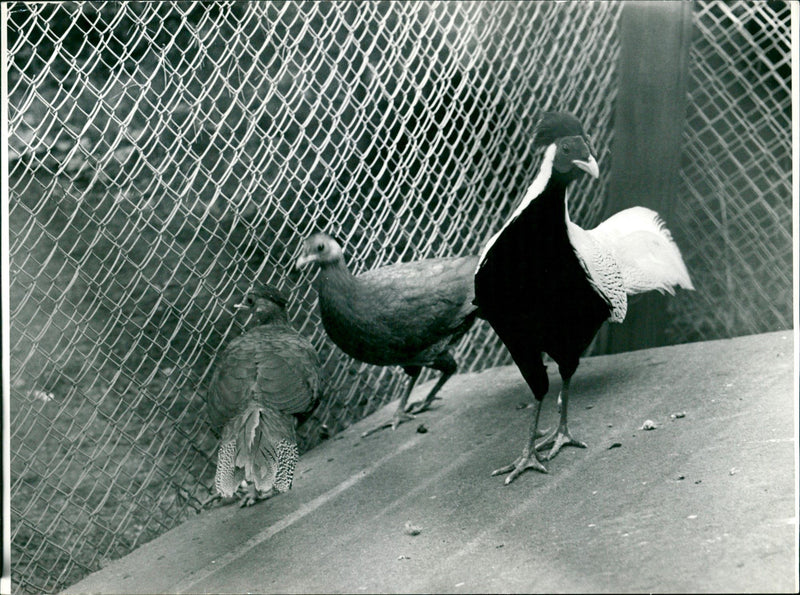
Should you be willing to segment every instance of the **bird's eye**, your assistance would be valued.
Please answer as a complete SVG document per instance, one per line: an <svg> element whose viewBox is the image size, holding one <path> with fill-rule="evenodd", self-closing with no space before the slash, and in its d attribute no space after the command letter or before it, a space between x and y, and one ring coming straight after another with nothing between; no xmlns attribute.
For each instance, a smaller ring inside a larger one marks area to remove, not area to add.
<svg viewBox="0 0 800 595"><path fill-rule="evenodd" d="M570 153L570 149L569 145L565 144L563 144L562 147L562 151L564 154L568 154Z"/></svg>
<svg viewBox="0 0 800 595"><path fill-rule="evenodd" d="M246 299L246 304L250 306L254 305L254 301L252 297L248 296Z"/></svg>
<svg viewBox="0 0 800 595"><path fill-rule="evenodd" d="M318 244L316 247L316 249L318 252L322 252L324 249L324 245L322 244Z"/></svg>

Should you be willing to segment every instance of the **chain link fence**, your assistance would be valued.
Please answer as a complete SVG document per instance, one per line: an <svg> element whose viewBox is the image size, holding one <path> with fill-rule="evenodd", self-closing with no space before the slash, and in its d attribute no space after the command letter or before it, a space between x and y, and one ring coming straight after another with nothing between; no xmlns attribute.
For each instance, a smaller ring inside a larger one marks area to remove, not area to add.
<svg viewBox="0 0 800 595"><path fill-rule="evenodd" d="M676 341L715 339L792 327L792 189L790 5L784 1L744 2L712 2L695 4L689 85L689 102L684 129L684 147L680 174L682 189L673 212L675 239L683 249L686 263L697 289L691 296L679 294L669 305L673 318L669 332Z"/></svg>
<svg viewBox="0 0 800 595"><path fill-rule="evenodd" d="M302 238L316 231L329 231L342 242L353 272L403 260L477 252L536 174L530 138L540 109L563 109L579 113L594 138L603 175L576 188L570 206L573 219L586 227L596 224L605 204L616 92L617 26L622 4L525 2L140 3L8 3L10 308L11 318L12 578L16 591L49 592L60 589L195 514L213 487L214 441L206 425L203 398L216 353L248 324L231 307L254 281L271 283L290 293L290 318L318 349L325 373L324 401L299 432L305 450L397 397L404 374L353 362L334 347L322 333L308 273L292 270ZM699 291L674 300L673 339L682 342L791 326L791 215L788 69L789 19L786 5L698 4L679 229L673 229ZM484 322L478 324L460 344L456 356L463 372L511 362Z"/></svg>

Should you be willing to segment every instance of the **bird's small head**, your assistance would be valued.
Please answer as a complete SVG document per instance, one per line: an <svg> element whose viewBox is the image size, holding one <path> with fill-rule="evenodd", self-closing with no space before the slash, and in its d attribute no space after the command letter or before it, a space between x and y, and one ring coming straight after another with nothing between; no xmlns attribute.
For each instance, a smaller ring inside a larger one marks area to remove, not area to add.
<svg viewBox="0 0 800 595"><path fill-rule="evenodd" d="M555 154L553 160L553 170L564 179L571 180L578 176L582 170L596 178L600 175L591 141L584 132L581 122L574 115L564 112L543 112L535 129L534 146L539 147L546 147L555 146Z"/></svg>
<svg viewBox="0 0 800 595"><path fill-rule="evenodd" d="M244 300L233 307L237 309L245 309L255 314L261 324L279 320L283 321L287 320L286 309L288 301L285 295L276 288L266 285L261 285L255 287L246 294Z"/></svg>
<svg viewBox="0 0 800 595"><path fill-rule="evenodd" d="M317 233L307 238L303 244L301 253L295 265L298 269L305 267L311 263L315 263L321 266L338 263L343 260L343 251L339 244L330 236L324 233Z"/></svg>

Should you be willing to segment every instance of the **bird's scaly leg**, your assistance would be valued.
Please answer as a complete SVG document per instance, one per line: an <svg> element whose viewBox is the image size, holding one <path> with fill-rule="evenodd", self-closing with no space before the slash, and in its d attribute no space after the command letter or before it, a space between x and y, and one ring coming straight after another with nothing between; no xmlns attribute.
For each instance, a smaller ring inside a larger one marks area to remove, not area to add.
<svg viewBox="0 0 800 595"><path fill-rule="evenodd" d="M239 507L250 507L260 501L268 499L278 494L278 490L274 487L273 487L263 493L256 489L255 484L249 483L247 493L243 495L239 501Z"/></svg>
<svg viewBox="0 0 800 595"><path fill-rule="evenodd" d="M202 501L201 505L203 509L214 508L219 506L223 506L231 504L236 501L236 496L229 497L227 498L222 496L220 493L217 492L212 495L206 499Z"/></svg>
<svg viewBox="0 0 800 595"><path fill-rule="evenodd" d="M563 379L562 388L558 398L559 403L560 419L558 427L550 434L537 444L535 448L540 450L552 444L552 447L545 460L551 460L559 452L562 447L567 445L574 446L581 448L587 448L586 444L573 438L569 431L567 423L567 416L569 389L571 378Z"/></svg>
<svg viewBox="0 0 800 595"><path fill-rule="evenodd" d="M383 429L391 427L394 431L402 422L414 420L414 416L406 412L406 407L409 396L414 386L419 375L420 371L416 369L416 373L410 373L410 380L400 400L400 402L391 420L380 425L361 434L362 438L366 437Z"/></svg>
<svg viewBox="0 0 800 595"><path fill-rule="evenodd" d="M225 497L218 492L211 496L202 503L203 508L213 508L225 506L238 502L240 507L248 507L262 500L265 500L279 493L274 487L267 491L262 493L255 488L255 485L248 482L242 481L235 492L230 496Z"/></svg>
<svg viewBox="0 0 800 595"><path fill-rule="evenodd" d="M428 409L432 402L437 399L441 400L441 397L437 397L436 395L441 388L445 383L453 374L451 373L442 373L438 381L423 401L412 403L406 408L407 412L415 414L420 413Z"/></svg>
<svg viewBox="0 0 800 595"><path fill-rule="evenodd" d="M442 398L436 396L447 380L457 372L457 364L449 350L439 354L433 362L431 366L435 369L441 371L442 375L423 401L413 403L406 408L407 412L416 414L427 410L433 401Z"/></svg>
<svg viewBox="0 0 800 595"><path fill-rule="evenodd" d="M549 471L540 463L539 455L535 447L535 441L539 434L538 427L538 423L542 400L536 399L533 418L530 427L528 440L521 456L513 463L507 466L497 469L492 472L492 476L511 472L504 482L506 486L518 476L526 470L530 468L545 473Z"/></svg>

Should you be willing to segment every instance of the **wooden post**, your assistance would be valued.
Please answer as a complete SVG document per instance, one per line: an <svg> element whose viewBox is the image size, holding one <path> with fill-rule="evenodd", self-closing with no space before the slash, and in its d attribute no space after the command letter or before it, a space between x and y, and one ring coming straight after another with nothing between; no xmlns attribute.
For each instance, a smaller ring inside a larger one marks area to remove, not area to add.
<svg viewBox="0 0 800 595"><path fill-rule="evenodd" d="M626 208L638 205L651 208L660 214L669 227L672 220L672 209L679 186L679 172L682 143L682 133L685 117L691 31L692 3L684 1L627 1L622 10L620 24L619 88L617 97L608 202L605 213L606 217ZM663 345L665 340L666 312L666 298L655 292L632 300L624 324L608 324L608 330L600 338L600 352L610 353Z"/></svg>

